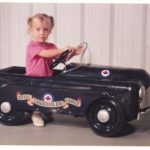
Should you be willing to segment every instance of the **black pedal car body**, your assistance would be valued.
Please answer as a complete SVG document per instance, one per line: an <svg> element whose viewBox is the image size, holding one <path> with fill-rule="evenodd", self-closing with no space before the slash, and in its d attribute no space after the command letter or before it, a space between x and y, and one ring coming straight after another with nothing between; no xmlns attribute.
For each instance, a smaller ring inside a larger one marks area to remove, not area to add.
<svg viewBox="0 0 150 150"><path fill-rule="evenodd" d="M22 121L25 112L31 113L37 110L41 111L46 114L53 113L65 114L72 115L78 117L86 117L92 129L97 133L103 136L115 136L122 132L124 126L126 122L136 119L139 113L144 111L148 109L150 105L150 77L148 73L143 69L123 68L104 66L88 65L77 63L73 63L66 65L65 69L61 70L54 69L55 76L51 77L33 77L25 76L25 67L16 67L16 66L5 68L0 70L0 121L5 124L16 124Z"/></svg>

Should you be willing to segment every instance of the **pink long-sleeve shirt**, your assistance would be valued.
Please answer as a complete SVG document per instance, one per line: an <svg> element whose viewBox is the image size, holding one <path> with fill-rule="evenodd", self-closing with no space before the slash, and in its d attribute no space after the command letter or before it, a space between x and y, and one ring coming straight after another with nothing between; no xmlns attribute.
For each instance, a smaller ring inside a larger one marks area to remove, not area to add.
<svg viewBox="0 0 150 150"><path fill-rule="evenodd" d="M57 48L55 44L51 43L42 43L31 41L30 41L27 47L26 58L26 75L28 76L41 77L45 77L52 76L53 74L53 70L50 69L49 66L52 62L52 59L48 58L45 58L38 55L42 50L46 50L53 49Z"/></svg>

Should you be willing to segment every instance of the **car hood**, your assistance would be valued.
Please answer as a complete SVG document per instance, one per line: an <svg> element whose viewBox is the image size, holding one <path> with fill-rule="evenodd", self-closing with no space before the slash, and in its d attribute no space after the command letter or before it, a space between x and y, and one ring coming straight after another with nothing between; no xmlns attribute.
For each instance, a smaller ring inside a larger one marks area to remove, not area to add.
<svg viewBox="0 0 150 150"><path fill-rule="evenodd" d="M66 66L65 76L69 77L73 77L86 79L91 80L96 80L100 81L100 80L104 81L108 81L131 82L138 82L143 84L147 87L150 86L150 77L148 73L143 69L128 68L114 67L106 66L88 65L82 64L72 63Z"/></svg>

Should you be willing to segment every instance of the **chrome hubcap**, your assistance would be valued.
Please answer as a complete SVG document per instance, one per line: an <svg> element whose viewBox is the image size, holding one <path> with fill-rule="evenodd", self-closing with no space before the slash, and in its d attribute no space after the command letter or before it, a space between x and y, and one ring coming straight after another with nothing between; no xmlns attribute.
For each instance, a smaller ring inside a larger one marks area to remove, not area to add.
<svg viewBox="0 0 150 150"><path fill-rule="evenodd" d="M97 117L100 122L104 123L108 122L108 121L110 117L109 113L106 109L102 109L97 113Z"/></svg>

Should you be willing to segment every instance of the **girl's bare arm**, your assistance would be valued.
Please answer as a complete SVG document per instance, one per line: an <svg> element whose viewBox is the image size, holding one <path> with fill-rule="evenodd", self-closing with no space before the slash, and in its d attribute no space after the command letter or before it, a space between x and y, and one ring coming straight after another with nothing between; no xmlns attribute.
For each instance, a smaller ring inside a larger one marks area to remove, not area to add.
<svg viewBox="0 0 150 150"><path fill-rule="evenodd" d="M65 51L65 49L50 49L48 50L42 50L39 54L39 56L47 58L52 58L56 57L61 54L61 53Z"/></svg>

